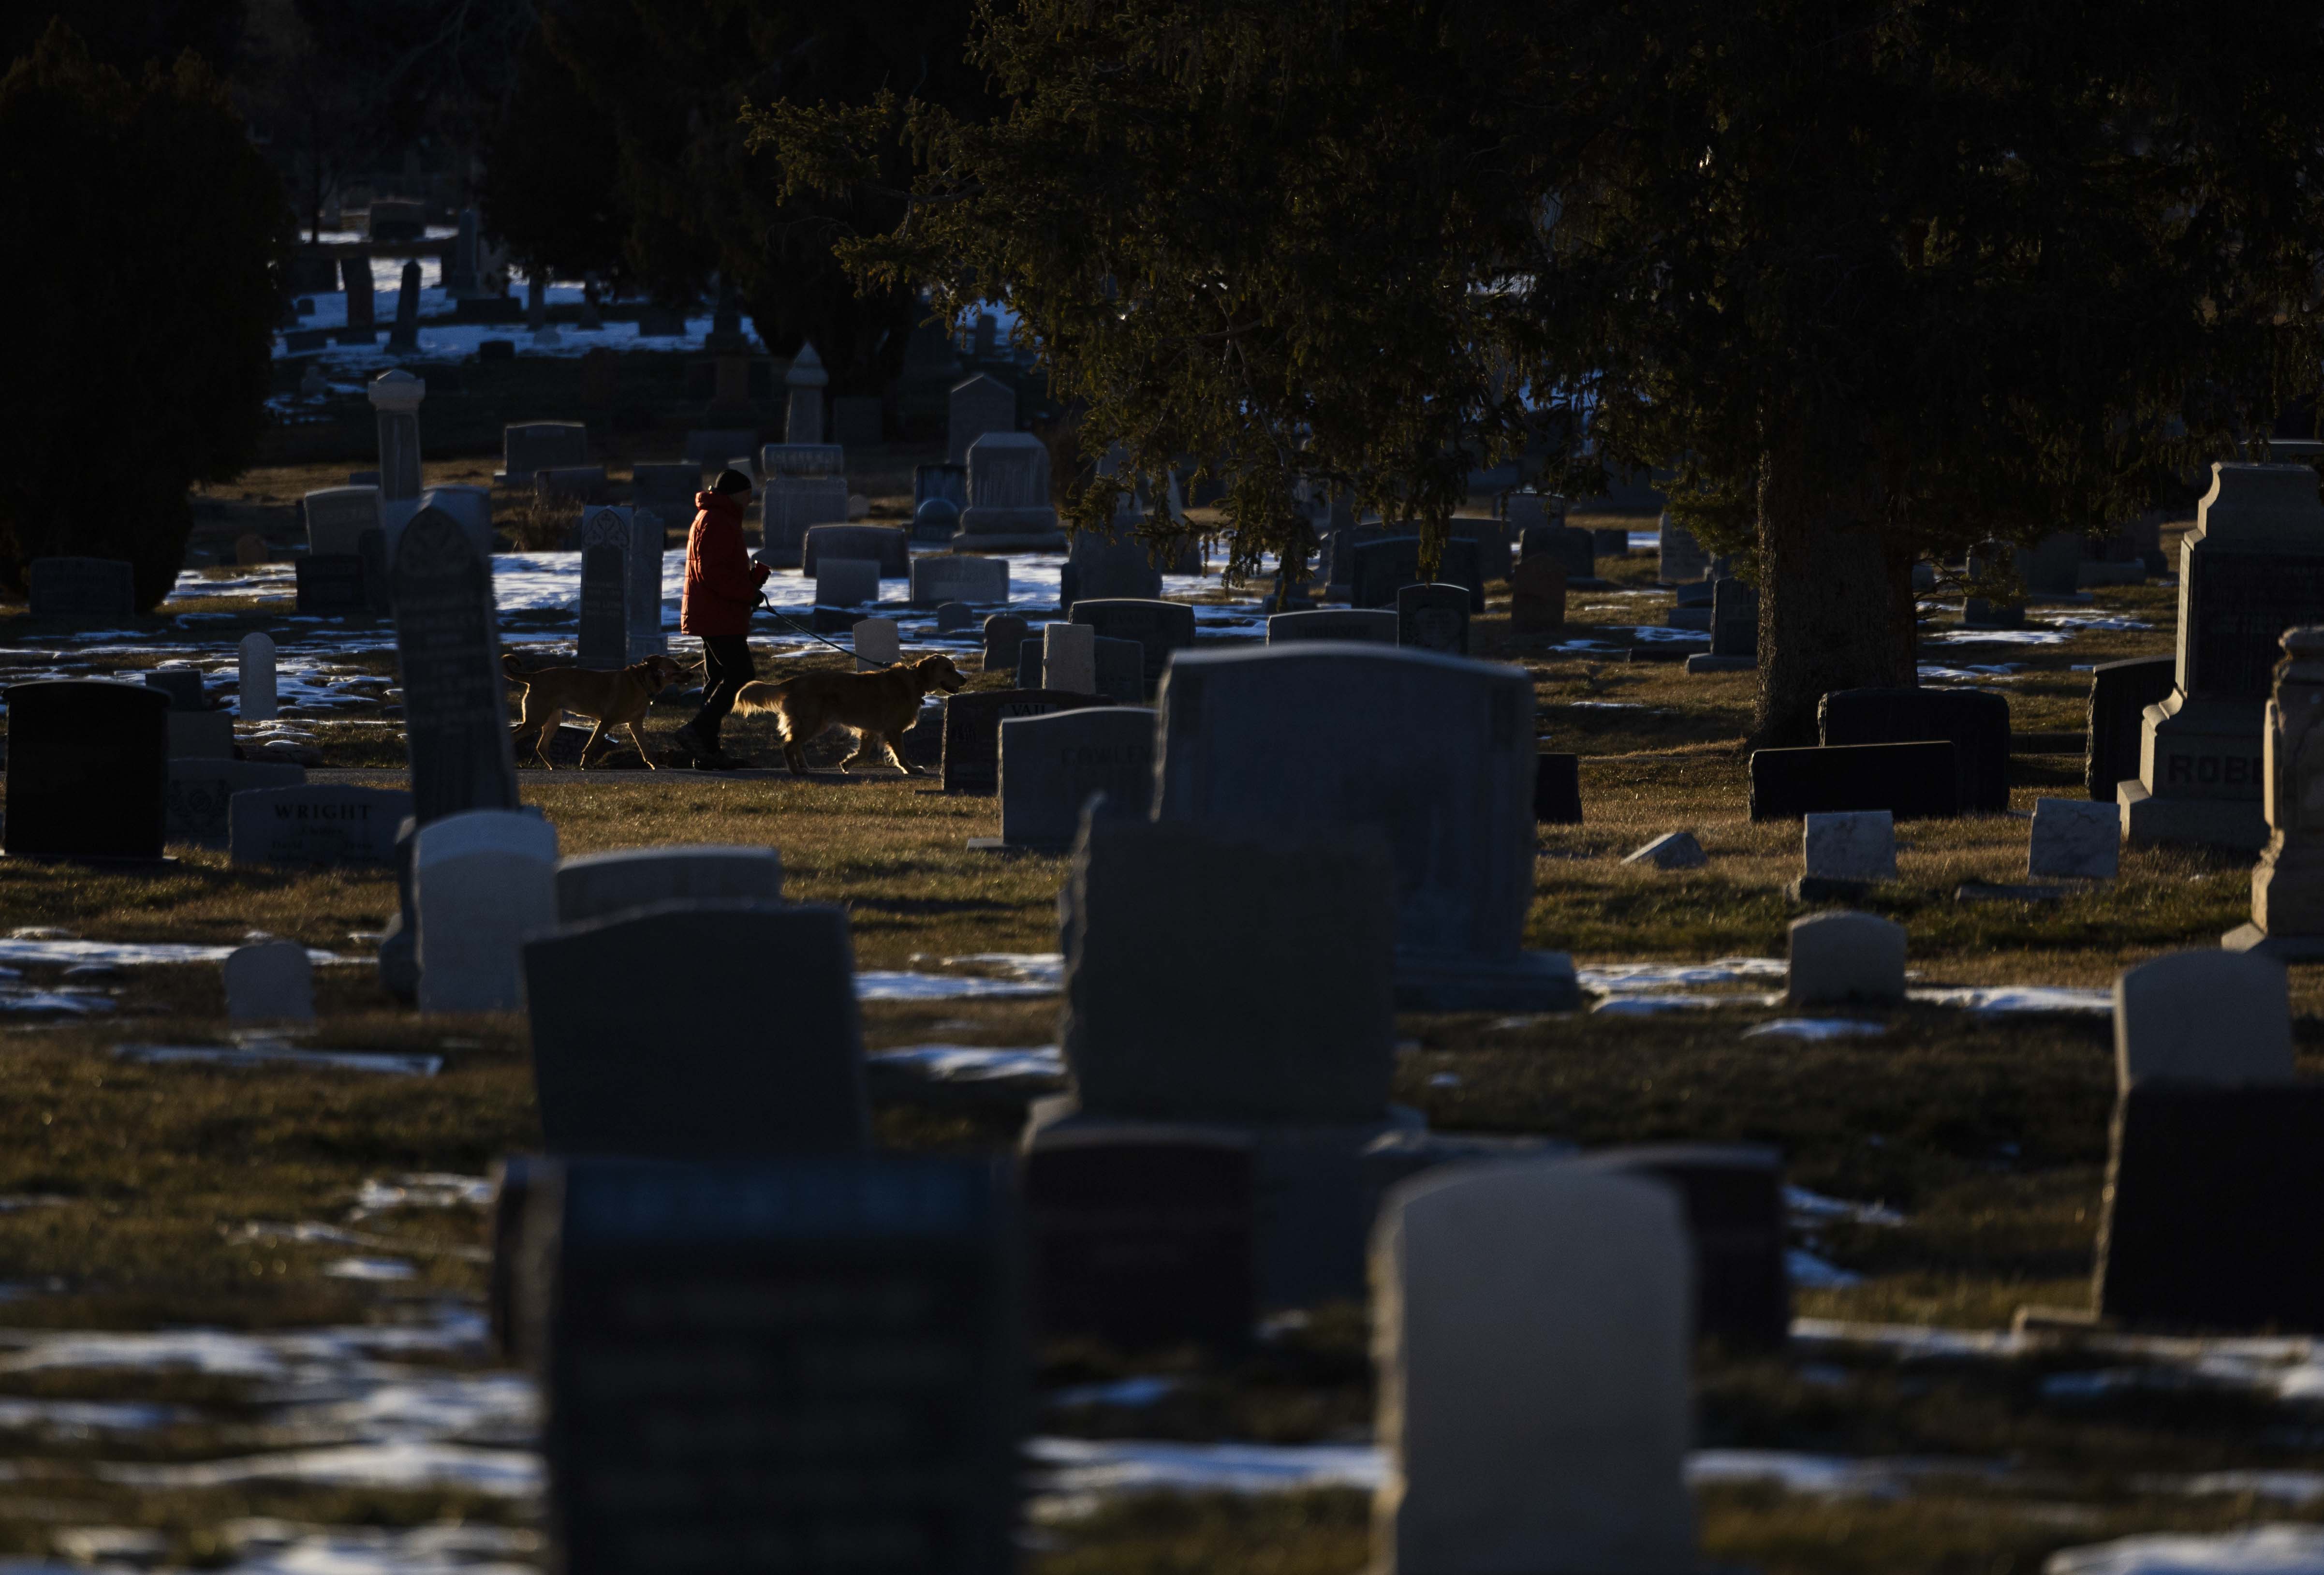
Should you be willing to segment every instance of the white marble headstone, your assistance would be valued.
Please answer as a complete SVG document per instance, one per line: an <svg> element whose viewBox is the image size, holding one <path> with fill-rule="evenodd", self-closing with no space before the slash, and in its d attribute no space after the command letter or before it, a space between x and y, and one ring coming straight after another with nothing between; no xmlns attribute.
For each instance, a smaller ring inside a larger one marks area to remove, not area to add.
<svg viewBox="0 0 2324 1575"><path fill-rule="evenodd" d="M900 659L900 627L895 620L885 618L870 618L855 622L852 630L857 670L872 670L892 665Z"/></svg>
<svg viewBox="0 0 2324 1575"><path fill-rule="evenodd" d="M1088 694L1097 693L1095 648L1096 631L1090 625L1053 621L1043 628L1042 688Z"/></svg>
<svg viewBox="0 0 2324 1575"><path fill-rule="evenodd" d="M311 1020L314 1016L312 966L304 946L287 941L271 941L241 946L229 954L222 966L229 1019L236 1020Z"/></svg>
<svg viewBox="0 0 2324 1575"><path fill-rule="evenodd" d="M1888 810L1811 814L1804 815L1803 842L1804 873L1811 878L1870 882L1895 880L1897 876L1893 815Z"/></svg>
<svg viewBox="0 0 2324 1575"><path fill-rule="evenodd" d="M2036 877L2101 880L2115 880L2118 871L2121 818L2118 806L2113 801L2043 797L2036 800L2029 843L2028 874Z"/></svg>
<svg viewBox="0 0 2324 1575"><path fill-rule="evenodd" d="M419 1004L422 1011L505 1011L523 1007L521 942L554 927L558 921L554 878L558 837L553 826L536 815L510 810L479 810L448 815L420 827L413 840L413 888L418 916Z"/></svg>
<svg viewBox="0 0 2324 1575"><path fill-rule="evenodd" d="M2167 954L2118 974L2115 987L2115 1025L2118 1089L2148 1080L2231 1085L2289 1083L2293 1071L2287 972L2282 963L2261 954L2218 950L2190 950Z"/></svg>
<svg viewBox="0 0 2324 1575"><path fill-rule="evenodd" d="M1789 929L1788 1005L1804 1007L1855 1002L1874 1004L1900 1002L1904 998L1908 933L1903 926L1873 915L1853 912L1825 912L1794 921Z"/></svg>
<svg viewBox="0 0 2324 1575"><path fill-rule="evenodd" d="M1692 1271L1687 1229L1676 1193L1653 1182L1549 1160L1456 1166L1434 1171L1396 1188L1380 1212L1372 1250L1374 1346L1379 1374L1377 1437L1387 1457L1387 1476L1375 1504L1377 1575L1673 1575L1695 1569L1692 1507L1683 1475L1692 1419Z"/></svg>

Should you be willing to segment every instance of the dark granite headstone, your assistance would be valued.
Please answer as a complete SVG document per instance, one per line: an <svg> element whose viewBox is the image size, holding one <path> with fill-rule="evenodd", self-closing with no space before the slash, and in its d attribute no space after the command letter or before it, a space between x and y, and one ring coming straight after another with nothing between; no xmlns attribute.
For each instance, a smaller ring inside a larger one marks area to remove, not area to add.
<svg viewBox="0 0 2324 1575"><path fill-rule="evenodd" d="M2099 663L2092 670L2085 769L2086 790L2093 802L2116 803L2118 783L2140 776L2144 711L2168 697L2175 686L2176 657L2162 656Z"/></svg>
<svg viewBox="0 0 2324 1575"><path fill-rule="evenodd" d="M1001 726L1001 846L1056 850L1070 847L1086 813L1144 819L1152 798L1155 712L1140 705L1100 705L1068 708L1045 714L1005 719ZM971 847L991 845L979 839Z"/></svg>
<svg viewBox="0 0 2324 1575"><path fill-rule="evenodd" d="M1397 593L1406 585L1423 583L1419 565L1419 538L1413 534L1358 542L1348 554L1353 563L1351 602L1355 607L1394 607ZM1447 540L1440 563L1438 582L1462 585L1470 589L1471 612L1484 612L1483 584L1475 540L1455 538Z"/></svg>
<svg viewBox="0 0 2324 1575"><path fill-rule="evenodd" d="M133 566L127 561L78 557L32 558L27 567L29 615L36 619L105 619L134 616L136 612Z"/></svg>
<svg viewBox="0 0 2324 1575"><path fill-rule="evenodd" d="M1015 673L1018 686L1021 689L1041 688L1045 662L1045 647L1043 641L1028 638L1019 648Z"/></svg>
<svg viewBox="0 0 2324 1575"><path fill-rule="evenodd" d="M383 530L372 530L362 532L357 539L357 555L362 564L365 607L373 615L385 615L392 610L392 585L387 560L386 538Z"/></svg>
<svg viewBox="0 0 2324 1575"><path fill-rule="evenodd" d="M2227 1331L2324 1331L2324 1083L2231 1087L2150 1082L2135 1083L2117 1103L2098 1248L2096 1306L2101 1316L2130 1322Z"/></svg>
<svg viewBox="0 0 2324 1575"><path fill-rule="evenodd" d="M1757 589L1731 576L1716 582L1713 588L1711 655L1721 657L1757 659L1760 598Z"/></svg>
<svg viewBox="0 0 2324 1575"><path fill-rule="evenodd" d="M1194 608L1185 603L1135 598L1093 598L1074 601L1070 621L1093 626L1100 638L1136 641L1142 649L1142 692L1130 705L1154 694L1174 650L1194 645L1195 635Z"/></svg>
<svg viewBox="0 0 2324 1575"><path fill-rule="evenodd" d="M933 498L942 498L953 503L956 511L966 507L968 501L967 465L950 464L922 464L915 466L913 500L916 518L919 505Z"/></svg>
<svg viewBox="0 0 2324 1575"><path fill-rule="evenodd" d="M1788 1339L1791 1312L1786 1260L1787 1224L1780 1153L1770 1147L1701 1144L1675 1144L1601 1151L1579 1162L1592 1168L1630 1174L1667 1183L1680 1196L1693 1248L1697 1337L1712 1337L1738 1349L1780 1349Z"/></svg>
<svg viewBox="0 0 2324 1575"><path fill-rule="evenodd" d="M2020 549L2016 562L2028 591L2036 594L2070 596L2077 594L2080 566L2088 557L2086 539L2073 532L2053 532L2044 536L2031 549Z"/></svg>
<svg viewBox="0 0 2324 1575"><path fill-rule="evenodd" d="M820 557L877 561L881 578L904 578L908 573L908 533L902 528L856 524L823 524L807 527L803 539L801 571L805 578L813 579Z"/></svg>
<svg viewBox="0 0 2324 1575"><path fill-rule="evenodd" d="M1563 628L1565 613L1566 576L1563 565L1552 556L1544 555L1520 561L1512 573L1510 629L1513 633L1550 633Z"/></svg>
<svg viewBox="0 0 2324 1575"><path fill-rule="evenodd" d="M1819 703L1819 738L1824 745L1858 745L1945 740L1953 743L1960 778L1959 802L1960 813L1999 813L2009 807L2007 776L2010 732L2010 709L2006 697L1983 690L1915 688L1858 688L1827 693Z"/></svg>
<svg viewBox="0 0 2324 1575"><path fill-rule="evenodd" d="M694 1161L861 1151L869 1145L869 1120L846 915L835 906L727 901L659 904L560 928L523 944L527 1000L541 1131L549 1153ZM605 991L603 981L644 959L680 957L691 971L686 1011L673 1012L650 991ZM761 1009L767 990L784 1003L779 1014Z"/></svg>
<svg viewBox="0 0 2324 1575"><path fill-rule="evenodd" d="M1887 809L1897 818L1956 816L1961 812L1955 747L1950 741L1811 748L1762 749L1750 755L1750 819L1757 820L1795 818L1810 813Z"/></svg>
<svg viewBox="0 0 2324 1575"><path fill-rule="evenodd" d="M1146 650L1139 641L1097 636L1093 638L1093 663L1097 694L1108 705L1139 706L1149 697L1145 674Z"/></svg>
<svg viewBox="0 0 2324 1575"><path fill-rule="evenodd" d="M1545 557L1558 562L1571 580L1594 577L1595 540L1589 530L1553 524L1528 526L1524 532L1520 558L1528 559Z"/></svg>
<svg viewBox="0 0 2324 1575"><path fill-rule="evenodd" d="M490 568L457 520L429 506L418 511L399 537L392 572L393 608L416 820L423 825L447 815L475 809L514 809L518 797Z"/></svg>
<svg viewBox="0 0 2324 1575"><path fill-rule="evenodd" d="M1468 655L1470 607L1467 587L1456 585L1433 584L1407 585L1398 590L1396 600L1399 646L1462 656Z"/></svg>
<svg viewBox="0 0 2324 1575"><path fill-rule="evenodd" d="M170 696L159 689L106 680L42 680L10 686L5 692L8 723L5 823L0 823L0 845L9 856L152 860L163 855Z"/></svg>
<svg viewBox="0 0 2324 1575"><path fill-rule="evenodd" d="M1536 824L1582 824L1583 816L1579 787L1578 755L1545 751L1538 754L1534 798Z"/></svg>
<svg viewBox="0 0 2324 1575"><path fill-rule="evenodd" d="M1028 621L1019 615L1003 613L987 616L982 622L983 644L983 671L1016 671L1019 650L1027 637L1028 627Z"/></svg>
<svg viewBox="0 0 2324 1575"><path fill-rule="evenodd" d="M231 861L236 864L308 866L392 863L394 860L397 828L410 813L411 795L400 790L328 784L246 790L235 795L229 808Z"/></svg>
<svg viewBox="0 0 2324 1575"><path fill-rule="evenodd" d="M1253 1156L1249 1143L1228 1136L1202 1137L1179 1128L1116 1128L1086 1134L1061 1134L1024 1157L1022 1181L1031 1250L1029 1272L1034 1325L1045 1337L1094 1337L1122 1351L1192 1342L1232 1351L1250 1342L1258 1311L1253 1254Z"/></svg>
<svg viewBox="0 0 2324 1575"><path fill-rule="evenodd" d="M1600 528L1591 530L1594 557L1619 558L1626 557L1629 550L1629 531L1623 528Z"/></svg>
<svg viewBox="0 0 2324 1575"><path fill-rule="evenodd" d="M598 1161L548 1166L530 1184L524 1304L539 1307L548 1566L567 1575L846 1570L852 1575L1008 1575L1016 1566L1026 1377L1020 1224L1006 1173L996 1162L917 1156L801 1158L696 1168Z"/></svg>
<svg viewBox="0 0 2324 1575"><path fill-rule="evenodd" d="M182 757L171 760L165 798L166 840L221 848L229 844L232 799L243 791L293 788L305 783L305 769L298 765L224 759Z"/></svg>
<svg viewBox="0 0 2324 1575"><path fill-rule="evenodd" d="M1508 526L1503 520L1459 517L1449 522L1449 532L1454 539L1475 540L1480 575L1485 582L1507 581L1515 560Z"/></svg>
<svg viewBox="0 0 2324 1575"><path fill-rule="evenodd" d="M2187 609L2180 637L2189 665L2188 688L2207 695L2264 701L2270 696L2274 668L2282 659L2280 640L2284 629L2317 622L2324 614L2324 553L2213 550L2203 552L2185 581L2181 604Z"/></svg>
<svg viewBox="0 0 2324 1575"><path fill-rule="evenodd" d="M173 711L208 711L213 708L201 672L189 668L171 668L149 672L143 675L143 684L169 695Z"/></svg>
<svg viewBox="0 0 2324 1575"><path fill-rule="evenodd" d="M602 544L587 546L583 552L579 625L576 659L577 667L598 670L618 669L627 663L626 555L620 547Z"/></svg>
<svg viewBox="0 0 2324 1575"><path fill-rule="evenodd" d="M1053 711L1105 704L1102 696L1021 686L1014 690L965 692L945 698L941 778L943 791L983 794L998 793L1000 761L999 726L1004 718L1046 714ZM1027 649L1038 658L1039 645L1028 641Z"/></svg>
<svg viewBox="0 0 2324 1575"><path fill-rule="evenodd" d="M295 560L296 611L302 614L330 616L369 612L364 558L355 554L327 554L305 557Z"/></svg>

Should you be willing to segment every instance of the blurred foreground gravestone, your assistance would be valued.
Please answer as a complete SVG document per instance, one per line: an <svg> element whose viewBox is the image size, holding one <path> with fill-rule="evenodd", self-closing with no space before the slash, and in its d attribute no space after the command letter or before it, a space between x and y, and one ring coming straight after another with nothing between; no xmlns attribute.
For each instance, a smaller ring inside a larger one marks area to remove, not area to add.
<svg viewBox="0 0 2324 1575"><path fill-rule="evenodd" d="M0 824L6 855L104 860L158 860L163 855L171 697L160 689L97 679L37 680L8 686L5 821Z"/></svg>

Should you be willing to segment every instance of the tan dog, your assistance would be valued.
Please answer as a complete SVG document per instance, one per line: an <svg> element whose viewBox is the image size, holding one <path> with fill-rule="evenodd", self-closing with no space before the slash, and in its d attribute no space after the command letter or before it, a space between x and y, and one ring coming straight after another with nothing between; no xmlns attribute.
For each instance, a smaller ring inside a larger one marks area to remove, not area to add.
<svg viewBox="0 0 2324 1575"><path fill-rule="evenodd" d="M669 656L654 656L620 670L594 670L567 667L521 668L515 652L504 653L503 666L510 681L523 687L521 717L513 732L519 760L529 749L552 770L545 742L568 711L594 720L596 725L582 750L582 766L610 729L622 728L650 769L658 769L644 745L637 725L645 718L652 697L684 677L684 667Z"/></svg>
<svg viewBox="0 0 2324 1575"><path fill-rule="evenodd" d="M771 712L777 715L786 762L794 775L805 773L804 745L833 724L849 728L858 735L857 748L840 767L844 771L880 746L897 768L908 774L919 774L901 758L895 742L916 720L924 696L931 691L957 692L966 680L945 655L934 654L912 662L860 673L833 670L809 672L779 681L754 681L742 686L734 708L743 714Z"/></svg>

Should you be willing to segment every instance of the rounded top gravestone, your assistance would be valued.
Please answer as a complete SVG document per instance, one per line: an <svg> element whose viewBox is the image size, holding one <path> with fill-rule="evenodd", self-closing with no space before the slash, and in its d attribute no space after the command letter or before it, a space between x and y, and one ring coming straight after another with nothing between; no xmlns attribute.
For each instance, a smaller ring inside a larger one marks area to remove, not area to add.
<svg viewBox="0 0 2324 1575"><path fill-rule="evenodd" d="M400 368L383 373L368 385L367 393L370 401L377 410L397 413L414 413L426 396L426 381Z"/></svg>

